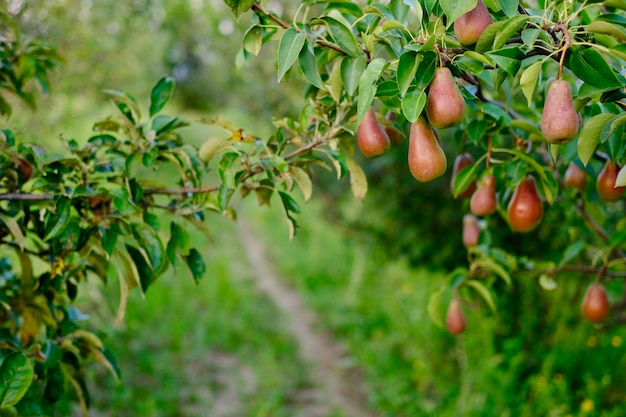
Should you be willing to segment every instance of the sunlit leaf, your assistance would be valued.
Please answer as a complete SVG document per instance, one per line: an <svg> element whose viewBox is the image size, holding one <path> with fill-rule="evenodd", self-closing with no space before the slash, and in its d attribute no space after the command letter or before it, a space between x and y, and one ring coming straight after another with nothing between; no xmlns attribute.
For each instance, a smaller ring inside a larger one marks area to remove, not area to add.
<svg viewBox="0 0 626 417"><path fill-rule="evenodd" d="M30 360L25 357L22 353L14 352L5 357L0 366L0 409L11 407L18 403L26 393L34 377L34 370Z"/></svg>
<svg viewBox="0 0 626 417"><path fill-rule="evenodd" d="M157 83L152 90L150 97L150 115L151 117L158 113L167 103L170 99L174 91L175 83L174 78L167 76L160 79Z"/></svg>
<svg viewBox="0 0 626 417"><path fill-rule="evenodd" d="M277 71L279 83L289 69L293 66L306 42L306 33L302 31L298 32L295 28L288 28L283 34L279 42L277 58L278 71Z"/></svg>

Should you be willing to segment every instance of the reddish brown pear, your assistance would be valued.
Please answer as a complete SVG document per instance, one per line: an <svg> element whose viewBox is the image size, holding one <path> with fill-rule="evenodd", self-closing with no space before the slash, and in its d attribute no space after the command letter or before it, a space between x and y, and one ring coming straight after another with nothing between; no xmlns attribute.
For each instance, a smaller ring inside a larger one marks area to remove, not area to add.
<svg viewBox="0 0 626 417"><path fill-rule="evenodd" d="M477 247L481 231L477 218L473 215L468 213L464 215L463 220L463 228L462 237L463 243L466 248Z"/></svg>
<svg viewBox="0 0 626 417"><path fill-rule="evenodd" d="M583 299L581 307L583 316L587 319L595 323L599 323L605 320L609 313L610 305L605 289L603 285L594 283L589 286Z"/></svg>
<svg viewBox="0 0 626 417"><path fill-rule="evenodd" d="M541 128L543 136L552 144L564 144L569 142L577 136L580 129L580 118L576 111L572 97L571 87L568 82L561 80L554 80L549 88L544 105L541 123Z"/></svg>
<svg viewBox="0 0 626 417"><path fill-rule="evenodd" d="M445 154L434 131L424 118L419 118L416 122L411 125L409 140L408 157L408 163L410 171L415 178L419 181L424 182L430 181L444 174L447 167L447 162Z"/></svg>
<svg viewBox="0 0 626 417"><path fill-rule="evenodd" d="M465 102L454 79L450 70L446 67L440 67L436 71L428 92L426 107L426 114L431 125L436 128L444 128L458 125L463 121L465 113Z"/></svg>
<svg viewBox="0 0 626 417"><path fill-rule="evenodd" d="M566 188L573 188L581 190L585 189L587 185L587 175L585 171L578 165L572 162L570 162L564 176L564 184Z"/></svg>
<svg viewBox="0 0 626 417"><path fill-rule="evenodd" d="M478 0L477 4L475 8L459 17L454 23L454 32L457 39L462 45L471 45L476 43L483 32L493 21L493 19L489 13L482 0Z"/></svg>
<svg viewBox="0 0 626 417"><path fill-rule="evenodd" d="M486 216L495 212L497 208L496 192L495 187L496 182L494 176L490 174L486 174L482 179L476 190L473 194L470 201L470 211L477 216Z"/></svg>
<svg viewBox="0 0 626 417"><path fill-rule="evenodd" d="M626 187L615 187L616 180L620 170L619 166L614 161L607 161L605 165L599 174L596 180L596 186L599 197L605 201L616 201L622 198L624 191Z"/></svg>
<svg viewBox="0 0 626 417"><path fill-rule="evenodd" d="M453 298L449 304L446 316L446 327L449 332L454 335L458 335L463 333L466 327L466 318L462 308L460 300L457 298Z"/></svg>
<svg viewBox="0 0 626 417"><path fill-rule="evenodd" d="M532 176L527 176L518 184L509 203L507 211L510 226L512 230L519 232L527 232L535 228L540 222L543 216L543 203L537 193L535 180Z"/></svg>
<svg viewBox="0 0 626 417"><path fill-rule="evenodd" d="M453 196L457 199L462 199L469 198L473 194L476 189L476 181L474 180L463 189L458 195L454 196L454 182L456 177L461 170L466 167L474 163L474 159L471 154L467 153L463 153L456 156L453 167L451 180L450 185L450 189Z"/></svg>
<svg viewBox="0 0 626 417"><path fill-rule="evenodd" d="M370 108L359 125L357 131L357 139L359 147L363 155L369 158L381 155L389 149L390 145L390 140L387 134L377 120L374 110Z"/></svg>

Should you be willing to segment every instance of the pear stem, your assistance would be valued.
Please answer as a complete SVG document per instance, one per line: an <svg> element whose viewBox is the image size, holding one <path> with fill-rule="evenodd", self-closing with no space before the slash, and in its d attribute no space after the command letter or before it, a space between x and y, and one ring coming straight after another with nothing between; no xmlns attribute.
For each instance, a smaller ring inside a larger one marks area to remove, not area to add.
<svg viewBox="0 0 626 417"><path fill-rule="evenodd" d="M559 23L555 26L555 30L562 32L564 37L565 43L561 49L561 54L559 63L558 80L561 80L562 76L562 72L564 64L564 61L567 49L569 48L572 43L568 28L565 24Z"/></svg>

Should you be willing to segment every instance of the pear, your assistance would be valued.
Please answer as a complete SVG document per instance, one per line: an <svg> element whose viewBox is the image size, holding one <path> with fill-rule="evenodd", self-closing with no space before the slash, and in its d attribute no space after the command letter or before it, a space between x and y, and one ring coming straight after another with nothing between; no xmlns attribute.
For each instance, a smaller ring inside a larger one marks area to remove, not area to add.
<svg viewBox="0 0 626 417"><path fill-rule="evenodd" d="M496 192L495 187L495 177L490 174L486 174L482 179L478 187L470 199L470 211L477 216L486 216L495 212L497 208Z"/></svg>
<svg viewBox="0 0 626 417"><path fill-rule="evenodd" d="M434 131L424 118L420 118L411 125L409 140L408 157L408 163L411 174L419 181L424 182L430 181L444 174L447 167L447 162L445 154Z"/></svg>
<svg viewBox="0 0 626 417"><path fill-rule="evenodd" d="M463 121L465 112L465 102L462 96L449 68L445 67L440 67L436 71L428 92L426 107L426 114L431 125L436 128L444 128L458 125Z"/></svg>
<svg viewBox="0 0 626 417"><path fill-rule="evenodd" d="M493 23L493 19L489 13L482 0L478 0L477 4L475 8L459 17L454 23L454 33L458 41L463 45L472 45L476 43L483 32L489 25Z"/></svg>
<svg viewBox="0 0 626 417"><path fill-rule="evenodd" d="M541 123L541 128L543 136L552 144L564 144L569 142L577 136L580 129L581 122L574 106L570 85L566 81L560 80L554 80L549 88L544 106Z"/></svg>
<svg viewBox="0 0 626 417"><path fill-rule="evenodd" d="M363 155L369 158L381 155L389 149L390 145L390 141L389 137L377 120L374 110L370 108L359 125L357 131L357 139L359 147Z"/></svg>
<svg viewBox="0 0 626 417"><path fill-rule="evenodd" d="M464 332L466 325L466 319L459 299L455 297L451 301L448 308L446 316L446 327L449 332L454 335L458 335Z"/></svg>
<svg viewBox="0 0 626 417"><path fill-rule="evenodd" d="M466 248L474 247L478 245L478 243L481 231L477 218L473 215L468 213L464 215L463 220L463 226L462 239L463 243Z"/></svg>
<svg viewBox="0 0 626 417"><path fill-rule="evenodd" d="M476 181L474 180L464 189L458 195L454 196L454 182L456 177L461 170L466 167L474 163L474 159L472 155L468 153L463 153L456 156L453 166L452 175L450 185L450 189L453 196L457 199L462 199L469 198L473 194L476 189Z"/></svg>
<svg viewBox="0 0 626 417"><path fill-rule="evenodd" d="M603 285L594 283L588 287L582 302L581 308L583 316L587 319L595 323L600 323L609 315L610 305L605 289Z"/></svg>
<svg viewBox="0 0 626 417"><path fill-rule="evenodd" d="M509 203L507 210L509 222L511 229L518 232L527 232L535 228L540 222L543 216L543 204L537 192L534 178L528 175L518 184Z"/></svg>
<svg viewBox="0 0 626 417"><path fill-rule="evenodd" d="M585 171L578 165L572 162L570 162L564 176L564 184L566 188L573 188L581 190L581 191L585 189L587 184L587 175Z"/></svg>
<svg viewBox="0 0 626 417"><path fill-rule="evenodd" d="M597 191L600 198L605 201L616 201L622 198L623 193L626 187L615 187L615 183L620 170L620 169L616 163L612 161L607 161L605 165L597 177L596 184Z"/></svg>

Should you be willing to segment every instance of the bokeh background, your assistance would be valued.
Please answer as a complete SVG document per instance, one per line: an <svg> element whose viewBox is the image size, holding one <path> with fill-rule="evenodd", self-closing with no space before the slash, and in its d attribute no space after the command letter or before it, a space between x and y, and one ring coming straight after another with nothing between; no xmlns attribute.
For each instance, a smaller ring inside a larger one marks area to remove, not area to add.
<svg viewBox="0 0 626 417"><path fill-rule="evenodd" d="M213 241L199 232L194 237L208 265L206 276L197 286L186 272L170 272L151 287L145 299L134 293L122 326L112 326L119 299L116 283L89 283L79 304L94 325L105 329L108 343L115 348L123 379L118 385L104 369L94 366L89 379L93 416L350 416L350 409L332 401L327 378L305 354L292 324L310 320L311 328L326 335L330 348L341 347L332 364L339 375L340 390L360 386L351 399L376 416L626 416L626 332L623 325L595 326L580 318L580 301L589 277L559 275L555 289L548 291L532 276L515 276L513 285L496 284L498 315L476 298L467 302L468 328L464 336L453 337L432 323L427 313L428 296L443 284L446 274L467 261L461 241L461 221L468 204L450 197L448 175L427 185L415 183L407 170L405 142L380 159L360 159L370 182L370 192L362 203L352 198L348 183L323 170L315 171L314 200L304 205L299 234L290 242L279 204L259 208L254 200L234 202L245 224L214 215L206 219ZM151 86L164 75L172 75L178 83L173 103L166 110L194 120L222 115L261 137L270 132L272 118L298 114L305 86L296 71L277 85L272 45L251 62L241 63L240 44L251 18L248 14L236 20L221 0L12 0L4 2L31 34L55 44L64 61L52 74L50 95L40 98L37 110L16 101L12 118L0 121L14 130L19 140L61 147L60 136L86 141L94 121L110 113L103 89L119 89L130 93L146 106ZM558 209L547 213L543 229L521 239L510 235L505 223L495 217L489 226L492 239L498 239L509 250L550 257L550 224L558 224ZM259 284L259 265L249 258L249 239L254 239L266 265L302 304L291 316ZM186 140L199 144L216 132L196 122L186 130ZM291 17L299 2L267 1L265 7ZM63 413L75 413L69 400ZM443 137L444 145L452 149L452 142Z"/></svg>

